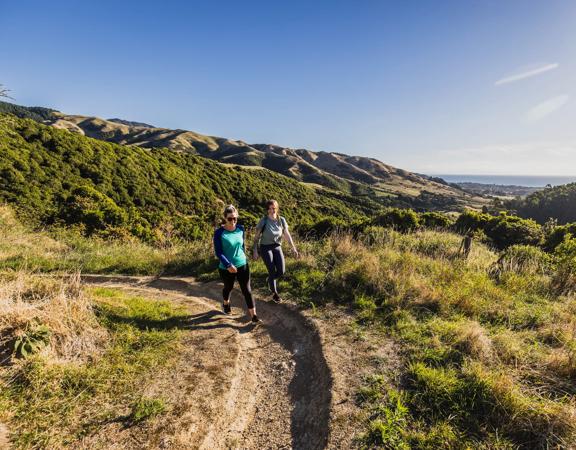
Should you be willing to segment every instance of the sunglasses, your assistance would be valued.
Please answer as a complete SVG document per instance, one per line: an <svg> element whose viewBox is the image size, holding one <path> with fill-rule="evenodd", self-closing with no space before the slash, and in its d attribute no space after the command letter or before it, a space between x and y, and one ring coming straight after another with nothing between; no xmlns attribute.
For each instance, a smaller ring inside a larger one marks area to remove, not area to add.
<svg viewBox="0 0 576 450"><path fill-rule="evenodd" d="M236 217L228 217L225 219L229 222L233 222L238 220L238 218Z"/></svg>

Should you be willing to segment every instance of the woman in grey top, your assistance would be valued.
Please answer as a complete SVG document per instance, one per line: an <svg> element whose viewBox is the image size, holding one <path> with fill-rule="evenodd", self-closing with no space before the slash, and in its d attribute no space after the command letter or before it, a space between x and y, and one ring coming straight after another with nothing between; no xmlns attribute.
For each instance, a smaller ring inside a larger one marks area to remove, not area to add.
<svg viewBox="0 0 576 450"><path fill-rule="evenodd" d="M260 253L267 268L269 276L268 279L268 284L273 296L273 300L278 303L281 301L278 291L278 285L277 281L285 272L285 261L281 246L282 236L286 237L290 245L295 256L298 257L298 253L288 229L288 225L285 219L279 215L279 206L277 200L270 200L265 203L268 214L260 220L256 227L256 233L253 254L254 259L258 259L258 245L260 248Z"/></svg>

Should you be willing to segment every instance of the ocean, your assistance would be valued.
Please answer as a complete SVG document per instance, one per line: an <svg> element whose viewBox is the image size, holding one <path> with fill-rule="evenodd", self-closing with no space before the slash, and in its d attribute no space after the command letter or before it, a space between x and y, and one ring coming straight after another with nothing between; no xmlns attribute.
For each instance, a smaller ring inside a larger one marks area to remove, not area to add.
<svg viewBox="0 0 576 450"><path fill-rule="evenodd" d="M572 176L533 176L529 175L525 176L519 175L453 175L432 175L441 178L449 182L469 182L486 184L509 185L513 185L529 187L543 187L549 184L553 186L575 182L576 182L576 175Z"/></svg>

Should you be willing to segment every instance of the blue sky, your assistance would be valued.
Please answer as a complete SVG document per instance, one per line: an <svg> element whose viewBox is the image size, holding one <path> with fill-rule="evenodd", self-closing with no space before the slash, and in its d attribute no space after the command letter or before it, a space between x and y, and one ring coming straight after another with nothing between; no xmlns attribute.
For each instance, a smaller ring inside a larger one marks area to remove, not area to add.
<svg viewBox="0 0 576 450"><path fill-rule="evenodd" d="M510 0L374 1L225 1L215 2L175 1L117 1L53 2L0 0L0 82L10 89L18 104L48 106L70 113L142 121L169 128L180 128L257 143L265 143L375 157L400 168L427 173L575 175L576 171L576 2L570 0L526 1Z"/></svg>

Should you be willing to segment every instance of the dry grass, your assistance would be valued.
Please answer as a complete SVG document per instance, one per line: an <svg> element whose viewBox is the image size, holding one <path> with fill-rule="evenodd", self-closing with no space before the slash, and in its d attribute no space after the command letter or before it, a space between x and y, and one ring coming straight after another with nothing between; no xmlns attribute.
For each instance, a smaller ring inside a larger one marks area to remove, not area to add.
<svg viewBox="0 0 576 450"><path fill-rule="evenodd" d="M384 401L385 393L369 405L370 412L380 411L377 419L367 426L380 437L367 443L386 445L391 436L401 437L408 448L442 448L441 441L456 448L568 448L576 438L576 390L573 382L576 376L576 298L572 296L557 296L551 288L554 270L549 257L536 248L518 246L501 255L476 240L467 259L458 255L461 237L451 233L431 231L404 234L375 226L357 240L348 235L336 234L318 242L305 243L307 259L291 264L284 281L302 302L315 302L317 297L350 303L361 327L370 327L396 339L406 363L404 376L407 383L401 391L408 413L398 422L386 420L397 416L398 408ZM493 267L499 268L495 277Z"/></svg>
<svg viewBox="0 0 576 450"><path fill-rule="evenodd" d="M6 291L12 293L10 300L12 306L2 323L9 321L25 327L40 320L50 332L50 343L42 351L24 358L16 364L0 367L0 420L9 424L12 442L16 448L80 448L81 439L102 427L107 427L112 419L128 426L163 412L163 403L153 400L139 405L144 389L160 368L169 368L181 353L182 332L177 328L163 326L164 323L178 323L186 317L186 312L166 301L129 296L110 289L92 289L88 291L98 307L97 326L88 295L79 291L77 277L61 281L31 280L25 277L15 277ZM97 358L77 358L93 350L99 353ZM109 336L105 346L97 340ZM132 414L125 416L132 405Z"/></svg>
<svg viewBox="0 0 576 450"><path fill-rule="evenodd" d="M476 321L466 321L459 325L455 342L456 347L466 354L476 359L489 362L493 356L493 348L491 338L486 334L486 330Z"/></svg>
<svg viewBox="0 0 576 450"><path fill-rule="evenodd" d="M59 256L66 250L67 246L62 243L57 241L46 234L41 232L35 233L30 233L16 218L12 209L6 206L0 206L0 261L6 261L17 257L21 259L30 259L40 255L45 258L50 258Z"/></svg>
<svg viewBox="0 0 576 450"><path fill-rule="evenodd" d="M54 279L21 272L0 275L0 331L1 341L4 346L4 354L10 354L15 340L31 334L40 327L49 329L49 339L42 353L52 360L68 360L83 359L98 352L106 338L106 333L102 327L98 325L91 301L81 288L79 274L75 274L58 279Z"/></svg>

